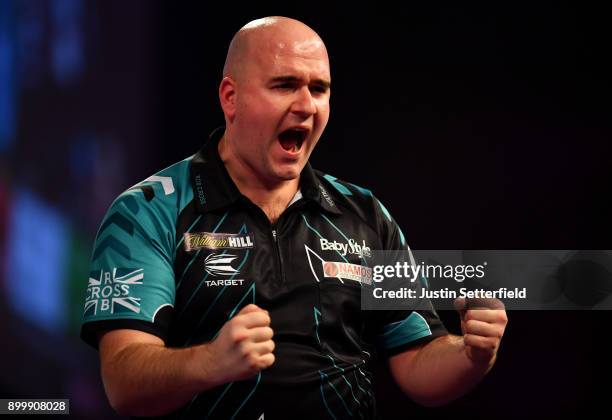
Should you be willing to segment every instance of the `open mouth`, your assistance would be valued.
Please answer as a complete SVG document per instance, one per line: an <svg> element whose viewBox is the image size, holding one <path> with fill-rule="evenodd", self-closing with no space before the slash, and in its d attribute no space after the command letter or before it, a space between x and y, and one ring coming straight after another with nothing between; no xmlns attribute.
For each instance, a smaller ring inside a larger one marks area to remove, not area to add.
<svg viewBox="0 0 612 420"><path fill-rule="evenodd" d="M300 151L302 145L308 134L308 131L305 129L296 128L293 128L282 131L278 137L281 147L285 150L292 153L296 153Z"/></svg>

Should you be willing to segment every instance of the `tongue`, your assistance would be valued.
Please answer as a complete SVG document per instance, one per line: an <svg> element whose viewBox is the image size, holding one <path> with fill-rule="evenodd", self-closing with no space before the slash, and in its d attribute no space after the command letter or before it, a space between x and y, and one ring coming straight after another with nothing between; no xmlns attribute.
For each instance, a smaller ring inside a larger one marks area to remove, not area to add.
<svg viewBox="0 0 612 420"><path fill-rule="evenodd" d="M280 143L283 148L284 149L288 151L296 151L298 143L298 140L295 138L287 136L281 136L279 139Z"/></svg>

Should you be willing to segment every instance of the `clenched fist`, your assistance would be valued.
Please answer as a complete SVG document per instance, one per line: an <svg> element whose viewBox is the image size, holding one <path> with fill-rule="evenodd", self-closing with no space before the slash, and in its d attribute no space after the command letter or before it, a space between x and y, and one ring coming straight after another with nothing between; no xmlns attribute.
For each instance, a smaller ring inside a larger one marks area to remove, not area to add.
<svg viewBox="0 0 612 420"><path fill-rule="evenodd" d="M246 379L271 366L275 360L273 352L276 343L272 340L273 331L270 327L271 320L268 312L253 304L249 304L223 325L216 339L208 345L208 351L212 354L214 376L220 384Z"/></svg>
<svg viewBox="0 0 612 420"><path fill-rule="evenodd" d="M461 327L467 355L472 361L478 364L489 364L493 362L495 358L508 321L503 303L497 299L471 299L459 298L455 300L454 304L461 317Z"/></svg>

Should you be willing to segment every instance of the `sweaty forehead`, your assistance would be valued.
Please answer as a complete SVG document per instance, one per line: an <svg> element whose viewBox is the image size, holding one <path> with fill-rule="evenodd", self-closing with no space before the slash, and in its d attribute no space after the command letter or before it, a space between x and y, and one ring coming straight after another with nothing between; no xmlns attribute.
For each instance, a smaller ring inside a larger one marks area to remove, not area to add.
<svg viewBox="0 0 612 420"><path fill-rule="evenodd" d="M252 39L249 46L249 58L258 68L267 72L308 71L317 73L322 77L329 78L329 62L325 46L321 39L315 34L267 33Z"/></svg>
<svg viewBox="0 0 612 420"><path fill-rule="evenodd" d="M267 44L267 48L277 54L289 54L307 57L324 55L325 51L325 47L323 43L319 38L315 36L298 38L299 37L291 37L283 34L276 36L272 35L267 37L267 39L262 39L263 43Z"/></svg>

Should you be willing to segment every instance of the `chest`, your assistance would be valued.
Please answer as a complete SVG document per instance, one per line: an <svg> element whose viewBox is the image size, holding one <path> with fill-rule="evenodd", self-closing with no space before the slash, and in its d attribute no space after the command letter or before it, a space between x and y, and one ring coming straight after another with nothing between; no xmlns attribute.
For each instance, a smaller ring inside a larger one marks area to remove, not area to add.
<svg viewBox="0 0 612 420"><path fill-rule="evenodd" d="M236 209L198 216L192 223L181 223L186 228L177 247L175 262L176 295L175 306L176 341L185 344L209 341L214 337L223 324L245 305L253 303L271 312L274 333L289 335L311 335L322 317L328 322L334 321L353 325L357 330L361 321L360 296L362 284L371 282L370 258L372 250L381 248L377 233L368 225L356 217L329 214L307 208L298 208L283 215L275 226L268 222L264 215L245 209Z"/></svg>

